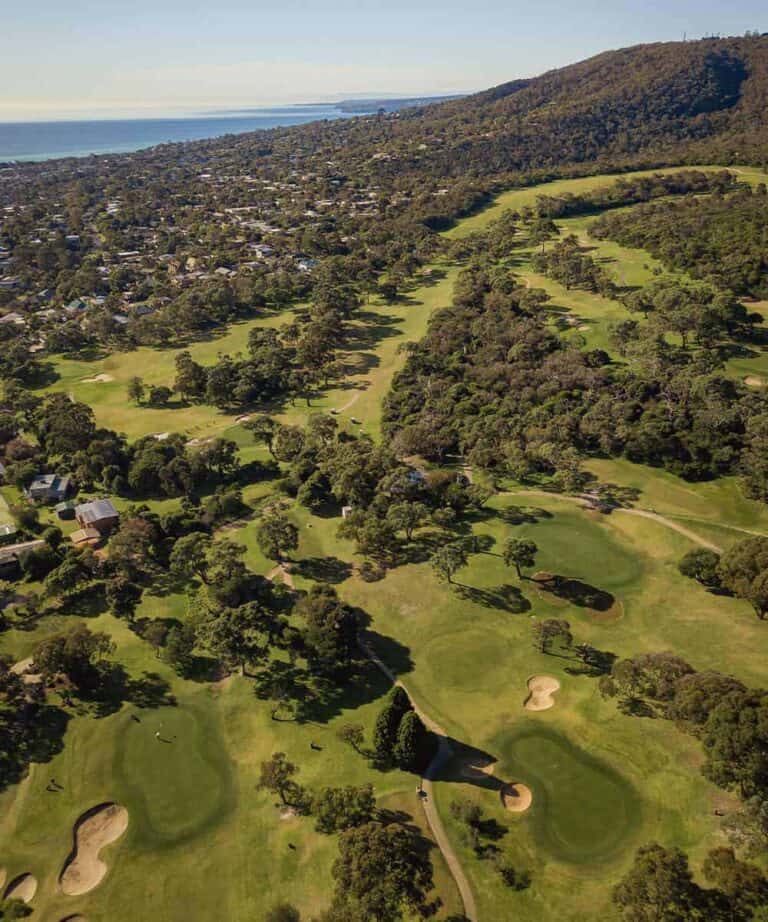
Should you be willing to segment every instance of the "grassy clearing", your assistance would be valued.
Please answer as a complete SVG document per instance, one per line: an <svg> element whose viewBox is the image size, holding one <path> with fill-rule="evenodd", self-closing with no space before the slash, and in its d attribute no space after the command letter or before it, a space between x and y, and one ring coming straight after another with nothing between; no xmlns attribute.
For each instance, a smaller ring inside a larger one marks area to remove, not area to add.
<svg viewBox="0 0 768 922"><path fill-rule="evenodd" d="M165 408L137 407L131 404L127 396L127 387L131 377L140 376L148 386L159 385L172 386L175 375L175 359L181 348L163 349L145 347L129 352L117 352L91 361L60 357L53 363L58 380L48 390L64 391L93 407L98 424L125 433L130 439L167 432L182 432L194 437L216 434L233 425L237 414L224 413L211 406L195 404L170 406ZM290 311L277 317L272 316L233 324L221 335L192 343L187 347L195 360L205 365L212 364L220 354L235 354L246 351L249 333L253 328L280 325L290 319ZM90 380L101 375L106 377L99 381Z"/></svg>

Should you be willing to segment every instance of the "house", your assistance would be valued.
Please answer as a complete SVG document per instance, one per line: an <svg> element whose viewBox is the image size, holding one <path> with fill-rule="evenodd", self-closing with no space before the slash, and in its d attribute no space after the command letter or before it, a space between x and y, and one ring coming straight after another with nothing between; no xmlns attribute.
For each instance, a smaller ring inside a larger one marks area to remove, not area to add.
<svg viewBox="0 0 768 922"><path fill-rule="evenodd" d="M107 535L116 528L119 522L119 514L109 499L101 499L78 505L75 509L75 517L82 530L95 529L101 537Z"/></svg>
<svg viewBox="0 0 768 922"><path fill-rule="evenodd" d="M8 544L13 542L18 534L18 528L13 524L6 523L8 524L0 524L0 545Z"/></svg>
<svg viewBox="0 0 768 922"><path fill-rule="evenodd" d="M60 503L66 499L72 488L72 481L68 476L61 477L55 474L42 474L36 476L27 490L28 496L35 501L52 502Z"/></svg>
<svg viewBox="0 0 768 922"><path fill-rule="evenodd" d="M27 324L24 316L17 312L10 312L0 317L0 324L12 324L20 326Z"/></svg>
<svg viewBox="0 0 768 922"><path fill-rule="evenodd" d="M87 309L87 304L83 300L78 298L73 300L64 306L64 310L71 314L79 313Z"/></svg>
<svg viewBox="0 0 768 922"><path fill-rule="evenodd" d="M16 277L7 276L0 279L0 290L11 290L16 288L20 286L20 280Z"/></svg>
<svg viewBox="0 0 768 922"><path fill-rule="evenodd" d="M25 552L36 550L45 545L45 541L41 540L35 540L11 545L7 547L0 547L0 579L13 578L19 575L19 561Z"/></svg>

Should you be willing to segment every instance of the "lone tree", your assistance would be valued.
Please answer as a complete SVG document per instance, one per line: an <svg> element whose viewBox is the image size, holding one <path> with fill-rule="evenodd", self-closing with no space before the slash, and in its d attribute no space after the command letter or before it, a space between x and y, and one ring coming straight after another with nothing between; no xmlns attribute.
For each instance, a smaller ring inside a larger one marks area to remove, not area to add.
<svg viewBox="0 0 768 922"><path fill-rule="evenodd" d="M532 541L514 538L510 538L505 543L503 551L503 557L504 563L508 566L514 566L519 580L524 578L520 568L524 567L529 568L534 566L535 562L535 558L538 551L537 545Z"/></svg>
<svg viewBox="0 0 768 922"><path fill-rule="evenodd" d="M705 548L697 548L685 554L678 564L678 569L680 573L688 578L693 579L705 586L714 588L720 585L720 577L718 571L720 556L713 551Z"/></svg>
<svg viewBox="0 0 768 922"><path fill-rule="evenodd" d="M277 423L270 417L266 415L260 415L250 419L243 424L243 427L252 434L257 444L265 444L270 454L274 457L273 445L275 437L277 433Z"/></svg>
<svg viewBox="0 0 768 922"><path fill-rule="evenodd" d="M466 552L462 546L458 544L447 544L437 550L430 559L431 566L438 578L452 584L455 573L467 564L467 557Z"/></svg>
<svg viewBox="0 0 768 922"><path fill-rule="evenodd" d="M533 624L533 638L534 646L540 653L548 654L553 644L559 640L564 647L570 648L573 640L569 622L565 620L555 619L546 619Z"/></svg>
<svg viewBox="0 0 768 922"><path fill-rule="evenodd" d="M394 824L384 826L374 821L342 833L339 842L339 857L333 866L332 873L337 885L330 918L375 920L379 922L398 922L408 910L422 916L426 909L428 895L433 886L433 871L429 854L420 837L409 828Z"/></svg>
<svg viewBox="0 0 768 922"><path fill-rule="evenodd" d="M257 531L257 540L260 548L266 557L278 562L282 559L284 552L295 550L298 546L299 533L297 528L286 516L282 510L268 510L264 515Z"/></svg>
<svg viewBox="0 0 768 922"><path fill-rule="evenodd" d="M347 723L341 726L337 732L337 737L342 741L348 744L360 755L365 743L364 728L362 724Z"/></svg>
<svg viewBox="0 0 768 922"><path fill-rule="evenodd" d="M145 391L145 386L142 378L136 376L129 379L127 390L128 396L135 404L140 404L144 397Z"/></svg>
<svg viewBox="0 0 768 922"><path fill-rule="evenodd" d="M387 511L387 522L396 531L404 531L407 541L411 542L414 530L422 525L428 517L429 509L424 503L404 501L392 504Z"/></svg>
<svg viewBox="0 0 768 922"><path fill-rule="evenodd" d="M759 618L763 621L768 615L768 538L754 537L737 543L726 551L720 560L718 571L722 585L739 597L750 602Z"/></svg>
<svg viewBox="0 0 768 922"><path fill-rule="evenodd" d="M325 788L312 799L311 810L316 819L316 828L319 832L330 834L360 826L371 821L374 817L376 810L376 802L372 785L368 784L359 787L349 786L338 788Z"/></svg>
<svg viewBox="0 0 768 922"><path fill-rule="evenodd" d="M279 752L273 754L270 759L261 763L258 789L267 790L278 795L285 806L295 806L302 791L299 785L293 780L293 776L298 772L297 766L289 761L285 753Z"/></svg>

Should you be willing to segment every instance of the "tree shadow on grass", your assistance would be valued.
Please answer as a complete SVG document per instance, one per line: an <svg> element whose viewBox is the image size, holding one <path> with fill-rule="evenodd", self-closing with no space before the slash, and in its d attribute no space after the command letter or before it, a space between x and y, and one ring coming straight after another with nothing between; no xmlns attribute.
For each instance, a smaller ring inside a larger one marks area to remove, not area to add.
<svg viewBox="0 0 768 922"><path fill-rule="evenodd" d="M19 782L24 778L32 763L41 764L47 763L64 749L64 739L70 716L67 712L56 706L44 704L28 706L3 721L4 758L0 762L0 791L11 785Z"/></svg>
<svg viewBox="0 0 768 922"><path fill-rule="evenodd" d="M202 655L191 655L181 671L181 675L187 680L200 683L209 683L219 681L227 675L220 662L213 657Z"/></svg>
<svg viewBox="0 0 768 922"><path fill-rule="evenodd" d="M533 506L526 506L512 505L496 511L496 515L506 524L511 525L535 524L540 521L553 518L553 514L546 510Z"/></svg>
<svg viewBox="0 0 768 922"><path fill-rule="evenodd" d="M344 712L382 698L391 689L391 682L374 663L363 657L362 652L360 658L346 674L326 677L313 674L303 665L283 660L272 660L254 678L254 692L257 698L271 702L273 721L326 724ZM413 666L408 649L392 639L367 631L366 636L376 653L395 674L412 670Z"/></svg>
<svg viewBox="0 0 768 922"><path fill-rule="evenodd" d="M170 692L170 683L157 673L144 671L140 677L135 678L130 676L120 663L102 663L97 670L98 679L92 688L79 689L79 699L85 709L94 717L104 717L116 712L126 702L143 709L152 709L164 706L176 706L176 698Z"/></svg>
<svg viewBox="0 0 768 922"><path fill-rule="evenodd" d="M459 596L481 606L505 611L515 614L523 614L531 609L531 603L523 594L518 586L507 584L488 589L482 589L455 582L453 584Z"/></svg>
<svg viewBox="0 0 768 922"><path fill-rule="evenodd" d="M293 564L293 572L307 579L322 582L336 584L343 582L351 576L353 565L334 556L322 557L304 558Z"/></svg>
<svg viewBox="0 0 768 922"><path fill-rule="evenodd" d="M593 586L577 578L546 574L536 578L535 581L538 588L578 607L588 608L598 612L608 612L614 605L617 599L610 593Z"/></svg>

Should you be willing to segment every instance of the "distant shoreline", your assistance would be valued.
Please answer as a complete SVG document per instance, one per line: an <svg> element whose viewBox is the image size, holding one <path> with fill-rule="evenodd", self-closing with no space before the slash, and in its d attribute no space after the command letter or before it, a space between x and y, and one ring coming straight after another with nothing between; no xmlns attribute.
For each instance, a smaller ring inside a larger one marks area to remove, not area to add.
<svg viewBox="0 0 768 922"><path fill-rule="evenodd" d="M132 153L167 143L207 140L227 135L299 125L321 120L333 120L371 114L381 109L391 112L404 108L441 101L450 97L413 97L406 99L377 99L344 100L332 103L310 103L249 109L225 110L203 114L171 117L119 118L0 122L0 164L32 162L103 155Z"/></svg>

